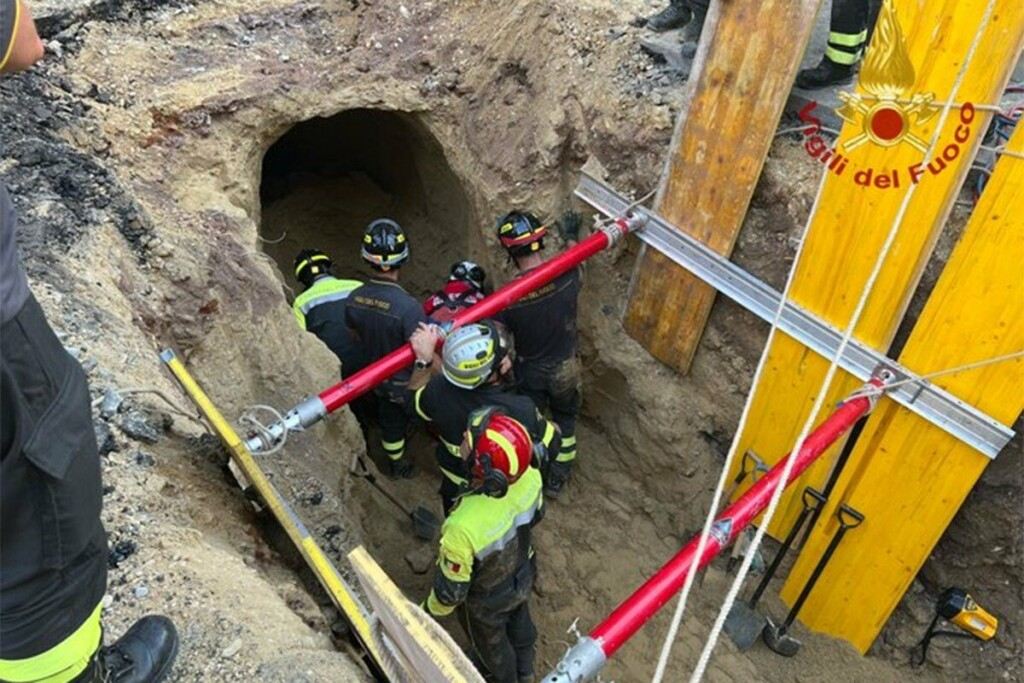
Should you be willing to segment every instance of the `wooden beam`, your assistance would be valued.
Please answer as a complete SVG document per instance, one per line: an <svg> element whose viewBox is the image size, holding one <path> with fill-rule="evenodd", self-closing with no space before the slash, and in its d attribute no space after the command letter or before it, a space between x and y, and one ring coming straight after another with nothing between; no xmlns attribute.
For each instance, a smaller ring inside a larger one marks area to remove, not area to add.
<svg viewBox="0 0 1024 683"><path fill-rule="evenodd" d="M683 111L679 115L671 153L658 195L657 210L663 217L725 256L731 254L812 28L820 0L766 0L762 2L712 2L691 77ZM687 373L708 317L715 294L713 289L656 251L644 248L637 262L624 323L626 331L661 361L683 373Z"/></svg>
<svg viewBox="0 0 1024 683"><path fill-rule="evenodd" d="M807 626L847 640L866 652L990 460L956 439L885 398L865 426L822 516L826 523L817 525L783 587L782 598L793 601L837 526L830 517L842 501L866 515L865 524L847 535L799 615ZM945 268L899 359L905 366L923 374L1024 350L1024 281L1019 270L1024 262L1024 214L1020 210L1020 198L1024 196L1024 158L1001 157L962 237ZM1024 358L935 379L937 384L1006 424L1012 424L1024 408ZM1018 126L1008 149L1024 155L1024 126Z"/></svg>
<svg viewBox="0 0 1024 683"><path fill-rule="evenodd" d="M908 188L911 167L927 163L922 152L905 142L891 148L868 142L844 153L850 161L844 174L828 173L815 215L811 220L791 290L791 299L840 329L846 328ZM951 93L954 82L985 15L987 0L949 0L921 3L916 0L895 0L894 6L917 77L905 97L931 92L938 103L954 97L956 102L989 103L997 100L1004 88L1020 49L1024 23L1024 5L1017 0L998 0L958 93ZM978 108L971 123L963 125L959 107L952 111L939 135L938 155L969 127L968 141L959 144L955 158L920 177L908 211L855 330L857 340L883 352L890 345L991 117ZM771 465L791 448L823 382L829 362L786 335L778 335L770 348L765 368L754 392L753 404L737 451L753 450ZM822 488L842 444L837 444L791 488L798 493L806 484ZM776 539L789 530L800 509L800 495L788 494L768 530ZM824 405L839 401L860 383L851 375L839 373ZM900 187L863 186L856 181L870 169L874 177L899 173ZM932 140L940 114L910 129L922 140ZM839 137L840 150L863 131L862 125L846 123ZM876 30L869 54L882 37L892 32ZM857 93L865 95L863 71Z"/></svg>

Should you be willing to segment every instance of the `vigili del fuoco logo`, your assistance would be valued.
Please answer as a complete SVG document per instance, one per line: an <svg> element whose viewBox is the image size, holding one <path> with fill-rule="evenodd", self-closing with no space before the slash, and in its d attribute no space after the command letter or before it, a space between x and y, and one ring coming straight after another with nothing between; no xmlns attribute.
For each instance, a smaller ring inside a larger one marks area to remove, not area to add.
<svg viewBox="0 0 1024 683"><path fill-rule="evenodd" d="M929 175L938 175L959 157L962 146L970 137L975 108L968 102L959 107L959 124L948 144L938 146L933 157L910 165L905 168L856 168L845 153L849 153L868 142L889 149L905 144L923 153L928 152L928 143L915 132L915 128L933 119L941 109L934 104L935 94L930 92L914 92L915 72L900 24L891 0L884 0L874 34L859 75L859 82L864 94L853 92L839 92L843 104L835 112L847 123L858 128L860 132L843 142L839 148L831 147L821 133L821 121L813 115L817 102L810 102L798 112L799 120L809 125L801 131L807 138L804 145L807 152L837 176L842 176L851 166L853 180L859 185L884 189L905 187L907 183L916 184Z"/></svg>

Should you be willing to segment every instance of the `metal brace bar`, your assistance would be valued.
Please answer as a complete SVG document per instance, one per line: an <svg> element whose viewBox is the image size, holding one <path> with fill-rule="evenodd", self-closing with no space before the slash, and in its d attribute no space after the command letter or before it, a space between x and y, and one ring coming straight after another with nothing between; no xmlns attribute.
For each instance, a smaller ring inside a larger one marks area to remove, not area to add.
<svg viewBox="0 0 1024 683"><path fill-rule="evenodd" d="M781 293L678 229L661 217L642 206L631 210L647 215L649 219L644 229L636 233L639 238L765 321L773 321L782 297ZM887 393L888 397L992 459L998 454L1014 435L1013 430L935 385L924 381L900 386ZM778 325L779 329L824 357L833 358L844 336L837 329L787 300ZM861 380L867 381L878 367L884 367L895 373L894 381L913 378L913 373L885 355L851 339L839 361L839 366ZM618 216L631 207L630 202L600 181L583 173L575 192L579 198L607 216Z"/></svg>

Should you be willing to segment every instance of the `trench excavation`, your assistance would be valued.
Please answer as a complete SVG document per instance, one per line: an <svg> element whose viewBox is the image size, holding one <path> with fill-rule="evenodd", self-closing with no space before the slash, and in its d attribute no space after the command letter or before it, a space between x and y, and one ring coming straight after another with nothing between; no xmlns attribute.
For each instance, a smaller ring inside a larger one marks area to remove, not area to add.
<svg viewBox="0 0 1024 683"><path fill-rule="evenodd" d="M532 610L539 632L537 675L554 666L573 638L564 631L578 619L583 630L595 623L649 573L679 549L703 513L699 503L713 485L720 455L704 433L691 422L675 425L669 442L663 425L652 430L624 406L633 400L630 387L631 368L599 351L613 324L602 301L616 295L616 281L629 276L630 263L616 265L595 261L582 299L581 338L585 376L583 418L579 430L580 463L569 490L553 504L535 536L541 570ZM298 286L291 274L292 260L298 249L315 246L332 254L338 275L368 276L358 256L359 239L366 222L383 214L395 218L409 230L412 257L402 272L402 284L418 298L441 284L450 262L469 254L488 265L498 260L484 250L483 230L472 214L468 193L446 162L445 151L413 115L369 110L355 110L298 124L273 143L263 159L261 235L265 252L274 259L289 288ZM363 544L408 597L418 602L431 590L437 543L414 539L409 519L370 486L352 477L342 484L344 507L358 523ZM382 483L409 506L423 505L441 515L433 443L421 425L409 437L408 450L421 471L415 480ZM625 681L649 677L669 617L661 613L609 664L608 673ZM686 625L673 666L685 672L711 621L727 577L720 566L714 566L697 601L696 619ZM752 680L773 671L782 677L807 668L764 652L738 653L729 643L714 664L724 675ZM326 470L323 482L334 482L364 445L360 439L328 439L307 448ZM687 413L697 413L708 387L697 381L680 397L675 377L649 377L648 390L665 397L675 394ZM872 664L850 650L843 663L870 676ZM811 637L808 650L835 646L829 640ZM465 646L462 629L453 621L445 626ZM383 462L374 438L368 448L372 460ZM329 522L318 513L317 525Z"/></svg>

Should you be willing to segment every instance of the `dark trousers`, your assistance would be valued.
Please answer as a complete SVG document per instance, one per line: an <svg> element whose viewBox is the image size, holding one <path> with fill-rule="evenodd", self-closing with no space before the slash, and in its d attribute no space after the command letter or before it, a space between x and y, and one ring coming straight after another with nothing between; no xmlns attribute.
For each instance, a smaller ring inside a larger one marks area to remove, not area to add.
<svg viewBox="0 0 1024 683"><path fill-rule="evenodd" d="M541 412L549 412L553 421L557 424L561 432L561 440L558 453L549 454L552 467L569 467L576 457L576 443L575 428L581 405L581 382L579 361L575 356L553 364L523 362L516 367L517 391L531 398Z"/></svg>
<svg viewBox="0 0 1024 683"><path fill-rule="evenodd" d="M387 458L393 461L399 460L404 456L406 436L410 418L403 403L399 399L388 394L380 395L377 405L378 422L381 430L381 442Z"/></svg>
<svg viewBox="0 0 1024 683"><path fill-rule="evenodd" d="M521 679L532 679L534 673L535 651L537 631L530 614L528 600L532 588L534 572L531 562L519 572L520 579L506 590L482 597L471 596L459 611L462 623L472 646L473 655L487 680L497 683L516 683Z"/></svg>
<svg viewBox="0 0 1024 683"><path fill-rule="evenodd" d="M18 314L0 327L0 521L0 659L20 660L46 652L75 632L92 614L105 593L107 570L107 541L100 519L102 495L99 458L94 434L87 379L80 365L67 353L48 324L38 303L31 296Z"/></svg>
<svg viewBox="0 0 1024 683"><path fill-rule="evenodd" d="M831 11L830 29L826 57L837 64L854 65L861 59L868 40L869 8L869 0L834 0Z"/></svg>

